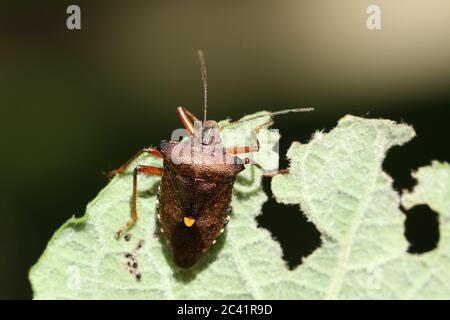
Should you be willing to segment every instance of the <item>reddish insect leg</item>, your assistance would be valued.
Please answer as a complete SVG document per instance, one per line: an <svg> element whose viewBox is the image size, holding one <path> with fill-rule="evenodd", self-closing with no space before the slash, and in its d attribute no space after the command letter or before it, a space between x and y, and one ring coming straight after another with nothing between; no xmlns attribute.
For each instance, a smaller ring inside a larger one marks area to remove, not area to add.
<svg viewBox="0 0 450 320"><path fill-rule="evenodd" d="M143 153L149 153L157 157L162 158L164 157L162 155L157 149L149 147L148 148L144 148L142 149L138 152L124 164L120 167L107 173L107 177L111 177L126 170L131 163L140 155Z"/></svg>
<svg viewBox="0 0 450 320"><path fill-rule="evenodd" d="M260 144L257 138L257 134L259 130L271 124L273 120L269 119L269 120L260 125L253 130L252 131L252 137L256 142L256 146L233 147L224 149L229 153L235 155L240 154L254 152L258 152L260 148ZM285 174L289 172L288 169L283 169L278 171L266 172L263 173L264 176L272 177L279 174ZM254 161L249 158L244 158L244 164L250 164L254 165L263 171L265 170L261 165Z"/></svg>
<svg viewBox="0 0 450 320"><path fill-rule="evenodd" d="M193 135L195 131L194 126L192 122L195 121L199 121L193 114L183 107L178 107L177 110L177 112L184 126L188 132L191 136Z"/></svg>
<svg viewBox="0 0 450 320"><path fill-rule="evenodd" d="M132 204L131 219L127 222L125 226L120 229L117 233L118 238L127 230L132 227L138 218L137 205L137 179L138 173L143 173L157 175L161 176L164 169L150 166L145 166L139 165L134 169L133 176L133 185Z"/></svg>
<svg viewBox="0 0 450 320"><path fill-rule="evenodd" d="M227 148L225 149L227 153L234 154L232 155L241 154L255 152L259 151L259 142L257 146L250 146L238 147L238 146Z"/></svg>
<svg viewBox="0 0 450 320"><path fill-rule="evenodd" d="M256 142L256 146L245 146L241 147L237 146L231 147L225 149L226 152L234 155L239 154L249 153L254 152L258 152L260 148L260 144L256 136L256 132L254 129L252 132L252 137Z"/></svg>
<svg viewBox="0 0 450 320"><path fill-rule="evenodd" d="M260 125L254 129L253 129L251 133L251 137L255 142L256 146L248 146L238 147L238 146L227 148L225 149L227 153L234 154L232 155L241 154L254 152L258 152L260 148L260 144L258 138L257 140L257 135L260 130L264 127L269 126L272 122L271 118L269 120Z"/></svg>

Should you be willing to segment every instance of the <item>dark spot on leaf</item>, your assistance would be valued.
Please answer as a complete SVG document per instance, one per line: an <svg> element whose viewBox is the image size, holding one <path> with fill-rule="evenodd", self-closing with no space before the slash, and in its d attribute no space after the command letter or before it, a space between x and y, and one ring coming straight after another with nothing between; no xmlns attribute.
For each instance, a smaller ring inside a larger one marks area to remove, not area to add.
<svg viewBox="0 0 450 320"><path fill-rule="evenodd" d="M131 234L126 234L124 237L125 241L130 241L131 237Z"/></svg>
<svg viewBox="0 0 450 320"><path fill-rule="evenodd" d="M139 282L142 278L142 277L141 273L137 273L136 276L135 275L137 281Z"/></svg>
<svg viewBox="0 0 450 320"><path fill-rule="evenodd" d="M137 245L136 249L134 250L138 250L142 248L144 243L144 240L140 240Z"/></svg>
<svg viewBox="0 0 450 320"><path fill-rule="evenodd" d="M405 227L405 235L410 244L408 251L409 253L420 254L430 251L436 248L439 240L439 223L437 214L426 205L418 205L405 212L406 216Z"/></svg>

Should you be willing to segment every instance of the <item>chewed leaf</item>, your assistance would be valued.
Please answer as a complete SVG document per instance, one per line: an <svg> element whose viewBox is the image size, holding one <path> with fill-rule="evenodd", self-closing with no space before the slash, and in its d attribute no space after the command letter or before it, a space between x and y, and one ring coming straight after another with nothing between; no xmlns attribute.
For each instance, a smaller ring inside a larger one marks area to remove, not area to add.
<svg viewBox="0 0 450 320"><path fill-rule="evenodd" d="M130 231L129 241L115 239L115 232L130 218L130 203L132 191L132 169L138 164L161 166L163 162L149 156L141 156L131 166L127 173L115 177L87 207L86 214L81 218L72 218L59 229L50 241L43 255L29 273L35 299L163 299L250 298L263 297L262 284L273 280L259 275L258 268L263 274L268 271L266 262L270 263L274 272L284 269L280 248L267 231L258 228L254 218L260 213L262 205L267 199L261 188L261 171L250 166L238 176L232 203L232 217L224 233L193 269L185 271L175 266L165 244L160 241L156 222L156 192L160 177L139 175L139 187L138 206L140 217L137 223ZM246 136L252 129L268 121L270 117L264 117L233 125L223 131L225 146L230 147L249 140ZM278 157L277 153L271 153L267 158ZM271 148L262 143L262 149ZM256 251L263 256L254 255ZM273 159L261 159L268 162ZM138 268L132 268L135 262ZM277 139L276 132L272 138Z"/></svg>
<svg viewBox="0 0 450 320"><path fill-rule="evenodd" d="M403 195L402 204L408 209L420 204L427 204L432 209L440 213L442 222L450 218L450 165L447 163L441 163L434 160L430 166L420 168L417 172L413 173L413 177L419 182L412 193L407 192Z"/></svg>
<svg viewBox="0 0 450 320"><path fill-rule="evenodd" d="M405 143L415 135L411 127L386 120L369 120L348 116L339 122L339 126L327 134L318 133L308 144L293 143L288 153L290 160L290 174L273 178L272 188L278 201L290 204L298 204L306 215L322 233L322 246L306 259L293 274L310 292L298 296L334 299L401 299L424 298L450 298L449 278L450 262L448 255L449 239L443 239L436 250L421 256L415 256L407 253L408 244L404 236L404 214L399 210L400 197L392 187L392 180L382 169L382 163L388 148ZM440 207L430 199L440 198L448 202L450 173L434 170L434 181L421 179L416 193L435 207ZM410 204L410 196L405 196L403 201ZM421 177L426 169L420 169L417 176ZM422 184L434 186L424 190Z"/></svg>
<svg viewBox="0 0 450 320"><path fill-rule="evenodd" d="M409 209L417 205L425 204L438 213L439 219L439 227L440 239L436 249L420 256L411 258L403 264L405 272L416 276L408 278L414 285L408 293L408 298L431 299L435 298L444 299L449 299L450 295L450 184L450 165L447 163L441 163L434 160L430 166L422 167L412 175L417 179L418 183L411 193L405 192L402 198L402 203L405 208Z"/></svg>
<svg viewBox="0 0 450 320"><path fill-rule="evenodd" d="M158 237L155 213L158 177L140 176L138 206L141 214L137 224L131 230L127 239L116 240L114 233L129 218L132 176L125 174L115 177L88 206L84 218L70 220L55 233L43 255L29 273L35 299L59 298L65 299L239 299L390 298L441 298L450 296L448 216L448 167L431 169L429 174L421 174L425 169L418 171L419 186L411 195L405 195L403 201L405 207L424 201L441 214L441 239L437 249L421 256L410 255L406 251L408 245L404 235L404 216L400 209L400 195L393 189L390 177L382 171L382 162L389 148L406 143L415 135L411 127L386 120L371 120L347 116L330 133L319 133L307 144L294 143L287 154L291 161L289 174L276 176L272 183L272 189L278 201L299 206L322 233L322 245L291 272L282 259L281 248L267 230L258 227L255 220L267 198L262 190L260 169L250 166L240 174L235 184L231 219L225 232L193 269L186 271L175 266L166 246ZM227 127L223 132L226 146L231 146L269 118L264 117ZM161 166L161 161L143 155L135 163ZM258 161L269 163L273 160L269 152ZM437 181L445 172L447 183ZM279 137L275 131L272 138Z"/></svg>
<svg viewBox="0 0 450 320"><path fill-rule="evenodd" d="M383 285L383 279L377 279L385 263L405 254L407 243L403 235L404 216L399 208L400 196L392 189L392 181L382 170L382 162L389 148L406 142L414 136L414 130L406 125L400 125L388 120L368 120L350 116L340 119L338 126L327 134L318 133L308 144L293 143L287 154L291 160L290 174L273 178L272 188L277 200L284 203L299 204L306 215L322 233L322 247L317 250L294 272L312 291L317 298L388 298L400 293L396 290L382 294L378 287ZM372 286L377 287L375 291Z"/></svg>

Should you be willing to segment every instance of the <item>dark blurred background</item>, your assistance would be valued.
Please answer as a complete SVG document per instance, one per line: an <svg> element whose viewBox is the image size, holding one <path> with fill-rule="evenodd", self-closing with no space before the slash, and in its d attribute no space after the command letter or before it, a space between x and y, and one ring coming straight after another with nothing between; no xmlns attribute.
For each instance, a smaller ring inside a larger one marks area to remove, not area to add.
<svg viewBox="0 0 450 320"><path fill-rule="evenodd" d="M235 119L262 109L278 110L295 106L314 106L317 111L307 114L293 114L277 118L275 126L282 131L281 150L283 156L292 140L306 142L315 130L333 128L339 118L348 113L370 117L383 117L412 124L419 135L405 147L392 149L384 164L385 170L394 177L396 189L411 188L414 182L409 173L420 166L429 164L431 159L450 160L449 140L450 90L450 2L446 0L348 1L165 1L28 1L1 1L0 26L0 94L1 122L0 247L0 298L32 298L27 272L40 256L53 232L72 215L82 216L86 204L108 183L102 173L120 165L140 148L170 137L172 129L181 127L174 108L182 105L201 115L202 90L196 49L204 49L208 67L210 117L220 120L229 117ZM294 268L319 245L319 233L294 207L281 206L271 200L264 207L264 214L258 218L259 226L269 229L280 242L288 265ZM436 215L426 207L419 207L408 213L406 235L411 244L410 253L417 254L433 249L438 241ZM366 28L366 9L372 3L381 7L382 30L371 31ZM66 27L66 9L71 3L81 6L81 30L70 31ZM265 182L265 189L270 194L269 183Z"/></svg>

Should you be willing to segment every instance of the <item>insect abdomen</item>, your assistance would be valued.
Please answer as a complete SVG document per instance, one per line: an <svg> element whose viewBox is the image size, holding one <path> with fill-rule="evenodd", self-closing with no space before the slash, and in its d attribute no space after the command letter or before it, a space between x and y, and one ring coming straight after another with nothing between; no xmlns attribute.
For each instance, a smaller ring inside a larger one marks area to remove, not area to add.
<svg viewBox="0 0 450 320"><path fill-rule="evenodd" d="M215 243L217 237L222 233L229 218L233 181L229 181L220 183L208 181L192 181L192 184L179 183L184 179L180 180L175 171L169 169L165 171L162 178L159 196L159 218L161 225L161 230L168 246L171 250L176 264L184 268L188 268L194 265L206 250ZM195 221L192 226L188 226L183 222L184 216L195 216Z"/></svg>

